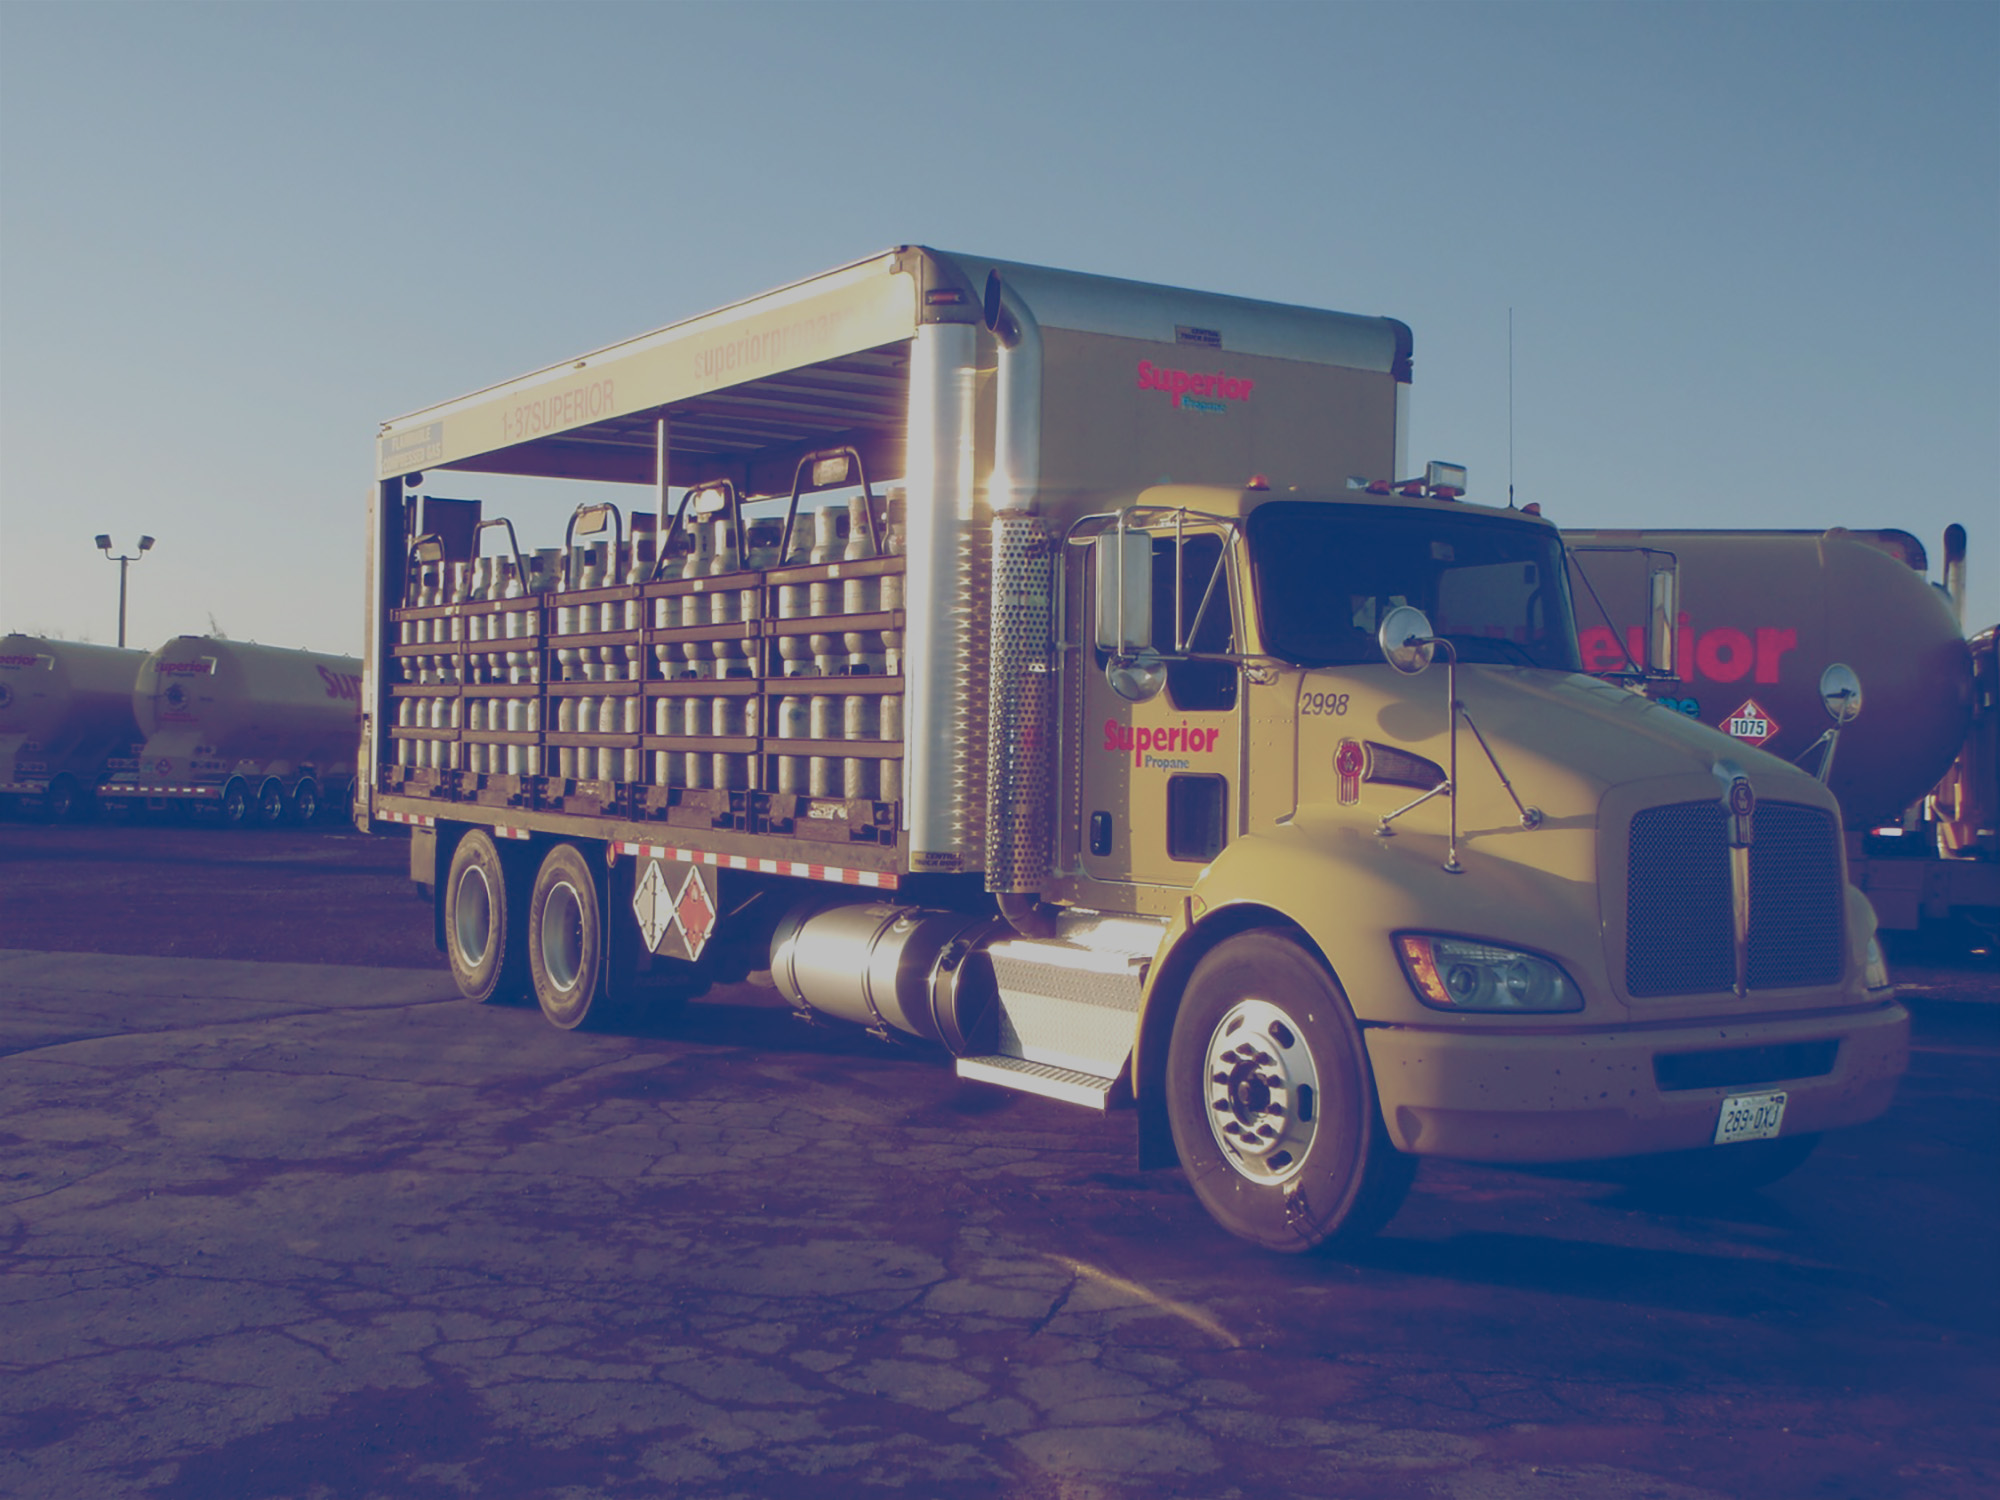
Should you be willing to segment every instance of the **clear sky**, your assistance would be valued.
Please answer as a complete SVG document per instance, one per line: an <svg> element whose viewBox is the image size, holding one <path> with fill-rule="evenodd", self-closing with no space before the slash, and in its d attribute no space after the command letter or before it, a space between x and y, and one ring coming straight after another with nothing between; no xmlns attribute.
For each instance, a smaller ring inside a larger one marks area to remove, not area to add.
<svg viewBox="0 0 2000 1500"><path fill-rule="evenodd" d="M1511 456L1516 491L1565 525L1904 527L1932 551L1950 520L1971 528L1974 628L2000 618L2000 7L1992 4L705 5L0 3L0 628L113 640L117 583L91 538L159 538L131 574L130 643L194 631L350 653L360 648L364 514L378 422L903 242L1402 319L1416 332L1412 456L1468 463L1474 498L1504 504Z"/></svg>

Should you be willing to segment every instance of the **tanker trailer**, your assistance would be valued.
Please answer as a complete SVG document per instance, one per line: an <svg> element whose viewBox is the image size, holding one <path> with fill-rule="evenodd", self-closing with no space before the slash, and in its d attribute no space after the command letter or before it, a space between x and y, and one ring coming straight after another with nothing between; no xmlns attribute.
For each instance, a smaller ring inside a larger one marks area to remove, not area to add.
<svg viewBox="0 0 2000 1500"><path fill-rule="evenodd" d="M345 812L355 768L361 665L358 659L210 637L179 636L146 656L131 690L132 711L145 740L134 769L114 776L101 790L102 797L130 799L156 809L183 808L219 818L225 826L314 821L325 802Z"/></svg>
<svg viewBox="0 0 2000 1500"><path fill-rule="evenodd" d="M1656 701L1823 777L1843 808L1851 878L1869 894L1884 929L1912 931L1928 920L2000 911L2000 868L1977 847L1941 859L1927 799L1968 743L1975 703L1973 659L1952 597L1926 580L1926 549L1906 531L1833 529L1826 531L1564 531L1585 671L1630 679ZM1647 603L1648 553L1677 560L1678 606L1673 678L1639 678ZM1821 698L1821 675L1836 663L1858 674L1861 711L1837 731Z"/></svg>
<svg viewBox="0 0 2000 1500"><path fill-rule="evenodd" d="M0 779L0 799L22 807L39 807L53 820L64 821L84 814L99 783L116 767L113 757L132 754L139 735L132 708L133 683L145 653L137 650L11 634L0 639Z"/></svg>

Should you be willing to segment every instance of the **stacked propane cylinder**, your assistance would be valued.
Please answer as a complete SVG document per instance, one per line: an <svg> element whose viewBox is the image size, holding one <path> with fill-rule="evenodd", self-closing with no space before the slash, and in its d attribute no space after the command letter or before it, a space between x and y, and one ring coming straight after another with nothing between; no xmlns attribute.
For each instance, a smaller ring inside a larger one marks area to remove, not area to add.
<svg viewBox="0 0 2000 1500"><path fill-rule="evenodd" d="M59 778L68 776L78 792L87 793L104 773L111 757L128 754L139 735L133 712L133 686L144 653L137 650L11 634L0 638L0 791L18 795L39 795Z"/></svg>
<svg viewBox="0 0 2000 1500"><path fill-rule="evenodd" d="M582 507L598 530L572 531L566 545L509 557L413 562L397 622L394 760L409 781L425 771L475 777L547 778L549 795L561 796L563 784L716 791L755 790L818 798L895 800L900 795L902 735L901 630L885 628L903 607L902 569L882 565L902 553L901 491L889 491L886 518L872 525L866 498L797 513L788 547L783 517L751 520L732 504L707 517L685 504L662 557L656 518L636 514L628 537L611 507ZM839 755L842 742L866 745L870 753ZM778 753L786 740L802 741L799 754ZM845 575L845 564L877 564Z"/></svg>

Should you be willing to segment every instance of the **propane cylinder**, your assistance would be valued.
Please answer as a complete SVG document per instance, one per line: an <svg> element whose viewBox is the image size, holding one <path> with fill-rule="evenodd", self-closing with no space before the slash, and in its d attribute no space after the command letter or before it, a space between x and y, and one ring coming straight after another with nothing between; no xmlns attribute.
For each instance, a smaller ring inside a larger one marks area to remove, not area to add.
<svg viewBox="0 0 2000 1500"><path fill-rule="evenodd" d="M725 519L713 522L714 542L709 577L720 577L741 571L732 526ZM741 617L743 601L739 590L721 590L710 593L709 619L720 638L723 628L736 623ZM744 650L742 639L718 639L712 648L716 666L713 673L718 676L728 676L731 662L741 660Z"/></svg>
<svg viewBox="0 0 2000 1500"><path fill-rule="evenodd" d="M845 543L841 533L846 515L829 507L823 507L813 513L814 543L808 561L814 564L832 563L840 559ZM824 579L809 584L809 614L816 621L830 619L840 612L841 587L836 580ZM816 672L822 676L833 676L838 664L835 654L839 647L839 638L830 633L814 633L808 638Z"/></svg>
<svg viewBox="0 0 2000 1500"><path fill-rule="evenodd" d="M851 674L879 674L883 668L880 636L873 632L849 631L843 634L843 644L848 654L847 669ZM848 538L843 556L846 561L866 560L876 556L868 522L866 497L856 497L850 501L847 520ZM873 613L879 608L880 580L874 576L845 578L842 585L842 612L850 616Z"/></svg>
<svg viewBox="0 0 2000 1500"><path fill-rule="evenodd" d="M778 638L779 673L786 678L806 675L809 670L810 650L807 636L788 635ZM806 619L810 612L809 588L803 584L785 584L778 587L776 606L778 618L787 620ZM809 559L811 549L809 527L795 525L789 554L781 560L782 566L793 567L805 564Z"/></svg>
<svg viewBox="0 0 2000 1500"><path fill-rule="evenodd" d="M905 526L906 492L902 487L893 487L886 492L887 523L884 535L884 555L901 556L905 555ZM883 575L879 582L878 607L883 612L901 611L904 606L906 580L904 575ZM885 674L900 675L903 648L903 631L887 630L882 633Z"/></svg>
<svg viewBox="0 0 2000 1500"><path fill-rule="evenodd" d="M1817 771L1814 743L1832 723L1820 699L1820 675L1833 663L1845 664L1859 676L1863 693L1861 714L1841 729L1829 783L1848 829L1865 829L1891 823L1934 786L1964 745L1972 715L1973 673L1970 652L1948 598L1928 582L1923 545L1906 531L1833 529L1823 533L1774 531L1567 532L1584 670L1609 673L1624 665L1620 636L1642 657L1649 582L1644 561L1637 553L1581 553L1583 546L1647 547L1673 554L1678 564L1676 679L1648 683L1647 694L1671 709L1728 732L1764 731L1757 748ZM1596 596L1575 581L1576 571L1587 573Z"/></svg>
<svg viewBox="0 0 2000 1500"><path fill-rule="evenodd" d="M774 738L781 740L806 739L809 727L809 707L807 698L788 694L777 701L775 712ZM781 755L776 760L777 791L784 794L803 794L806 789L806 758L793 755Z"/></svg>
<svg viewBox="0 0 2000 1500"><path fill-rule="evenodd" d="M682 578L702 579L712 575L714 558L712 528L695 525L690 528L691 550L683 565ZM691 640L680 643L685 676L700 677L711 675L712 647L706 641ZM680 626L685 629L705 626L710 623L709 598L705 592L693 591L680 597Z"/></svg>

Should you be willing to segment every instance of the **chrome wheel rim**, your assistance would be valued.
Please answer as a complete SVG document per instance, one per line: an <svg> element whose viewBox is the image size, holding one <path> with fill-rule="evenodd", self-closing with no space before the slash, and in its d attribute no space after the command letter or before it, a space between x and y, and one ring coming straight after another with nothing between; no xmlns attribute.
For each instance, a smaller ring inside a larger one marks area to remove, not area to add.
<svg viewBox="0 0 2000 1500"><path fill-rule="evenodd" d="M1224 1157L1241 1176L1264 1185L1284 1182L1300 1171L1317 1133L1320 1101L1316 1062L1296 1023L1280 1008L1262 999L1238 1002L1219 1020L1205 1051L1204 1083L1209 1124Z"/></svg>
<svg viewBox="0 0 2000 1500"><path fill-rule="evenodd" d="M565 880L550 887L544 902L539 937L543 969L552 985L563 993L574 989L582 969L583 931L583 905L574 887Z"/></svg>
<svg viewBox="0 0 2000 1500"><path fill-rule="evenodd" d="M454 905L454 940L462 967L468 971L476 971L484 961L490 945L492 933L492 894L484 871L474 864L460 874Z"/></svg>

